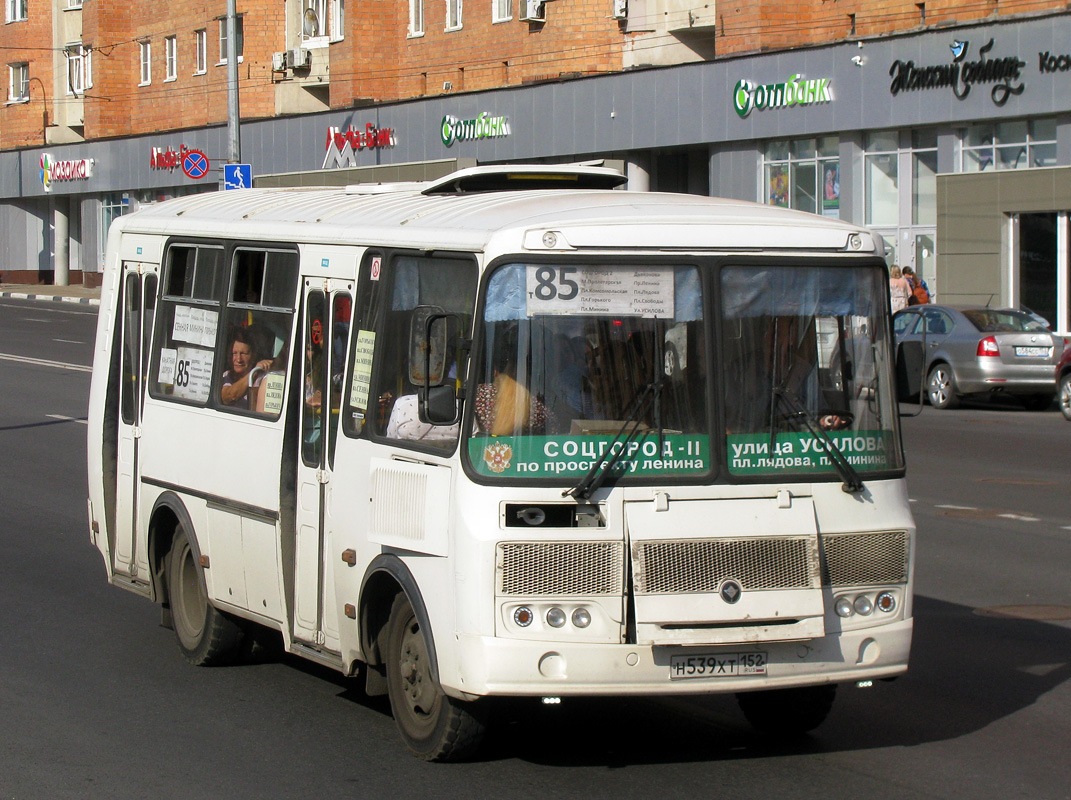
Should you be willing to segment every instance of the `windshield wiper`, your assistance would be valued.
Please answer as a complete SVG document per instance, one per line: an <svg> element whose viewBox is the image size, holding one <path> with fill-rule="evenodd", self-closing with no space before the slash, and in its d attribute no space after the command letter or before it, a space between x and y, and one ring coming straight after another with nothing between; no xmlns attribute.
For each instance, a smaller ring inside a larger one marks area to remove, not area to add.
<svg viewBox="0 0 1071 800"><path fill-rule="evenodd" d="M639 419L643 417L653 400L657 405L660 401L662 382L656 379L650 382L635 400L629 414L611 442L609 448L595 460L589 470L576 486L562 492L563 497L570 496L579 500L588 500L591 496L603 483L623 454L640 431ZM625 434L624 440L620 439Z"/></svg>
<svg viewBox="0 0 1071 800"><path fill-rule="evenodd" d="M825 445L828 454L843 481L842 490L849 493L861 493L864 488L861 478L835 443L797 396L784 387L774 387L773 392L775 397L783 402L790 409L790 416L799 419L803 425L814 437Z"/></svg>

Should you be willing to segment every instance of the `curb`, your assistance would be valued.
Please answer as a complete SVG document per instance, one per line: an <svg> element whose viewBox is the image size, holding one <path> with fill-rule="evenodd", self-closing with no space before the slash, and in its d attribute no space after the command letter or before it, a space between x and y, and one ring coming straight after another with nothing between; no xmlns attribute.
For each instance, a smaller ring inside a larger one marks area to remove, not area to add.
<svg viewBox="0 0 1071 800"><path fill-rule="evenodd" d="M2 298L72 303L84 305L99 306L100 302L99 298L58 296L43 294L32 294L21 292L12 292L4 291L0 293L0 298Z"/></svg>

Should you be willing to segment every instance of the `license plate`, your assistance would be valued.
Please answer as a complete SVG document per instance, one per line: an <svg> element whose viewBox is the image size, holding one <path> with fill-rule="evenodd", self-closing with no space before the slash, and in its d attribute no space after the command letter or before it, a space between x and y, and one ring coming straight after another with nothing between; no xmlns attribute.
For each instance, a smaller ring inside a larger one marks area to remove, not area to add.
<svg viewBox="0 0 1071 800"><path fill-rule="evenodd" d="M1050 348L1046 347L1030 346L1015 346L1015 352L1017 357L1048 357L1050 354Z"/></svg>
<svg viewBox="0 0 1071 800"><path fill-rule="evenodd" d="M762 652L745 653L698 654L692 655L677 655L671 657L669 677L673 679L710 678L757 675L767 675L768 653Z"/></svg>

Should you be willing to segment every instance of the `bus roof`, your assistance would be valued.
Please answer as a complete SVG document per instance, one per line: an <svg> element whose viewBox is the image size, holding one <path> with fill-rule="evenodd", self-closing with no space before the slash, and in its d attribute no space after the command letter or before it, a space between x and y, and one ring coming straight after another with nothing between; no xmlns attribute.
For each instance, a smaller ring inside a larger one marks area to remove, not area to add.
<svg viewBox="0 0 1071 800"><path fill-rule="evenodd" d="M480 251L499 234L521 235L526 249L614 249L845 250L852 233L863 237L856 251L874 252L873 238L865 230L837 220L760 204L694 195L621 191L612 189L544 188L513 189L514 183L497 184L493 172L467 170L430 183L385 184L365 187L249 189L196 194L149 206L120 219L124 231L170 235L215 235L266 240L394 245ZM529 169L522 175L519 185L548 185ZM549 229L558 233L556 246L546 247L541 235ZM544 168L560 176L565 168Z"/></svg>

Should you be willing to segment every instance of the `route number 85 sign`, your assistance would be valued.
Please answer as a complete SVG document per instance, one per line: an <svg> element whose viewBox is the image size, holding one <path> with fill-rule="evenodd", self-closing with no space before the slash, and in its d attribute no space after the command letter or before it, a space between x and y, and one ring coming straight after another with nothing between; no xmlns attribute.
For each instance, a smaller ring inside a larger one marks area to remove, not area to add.
<svg viewBox="0 0 1071 800"><path fill-rule="evenodd" d="M624 268L603 268L579 266L528 265L526 275L526 303L528 316L555 314L584 314L670 318L674 317L674 273L672 267Z"/></svg>

